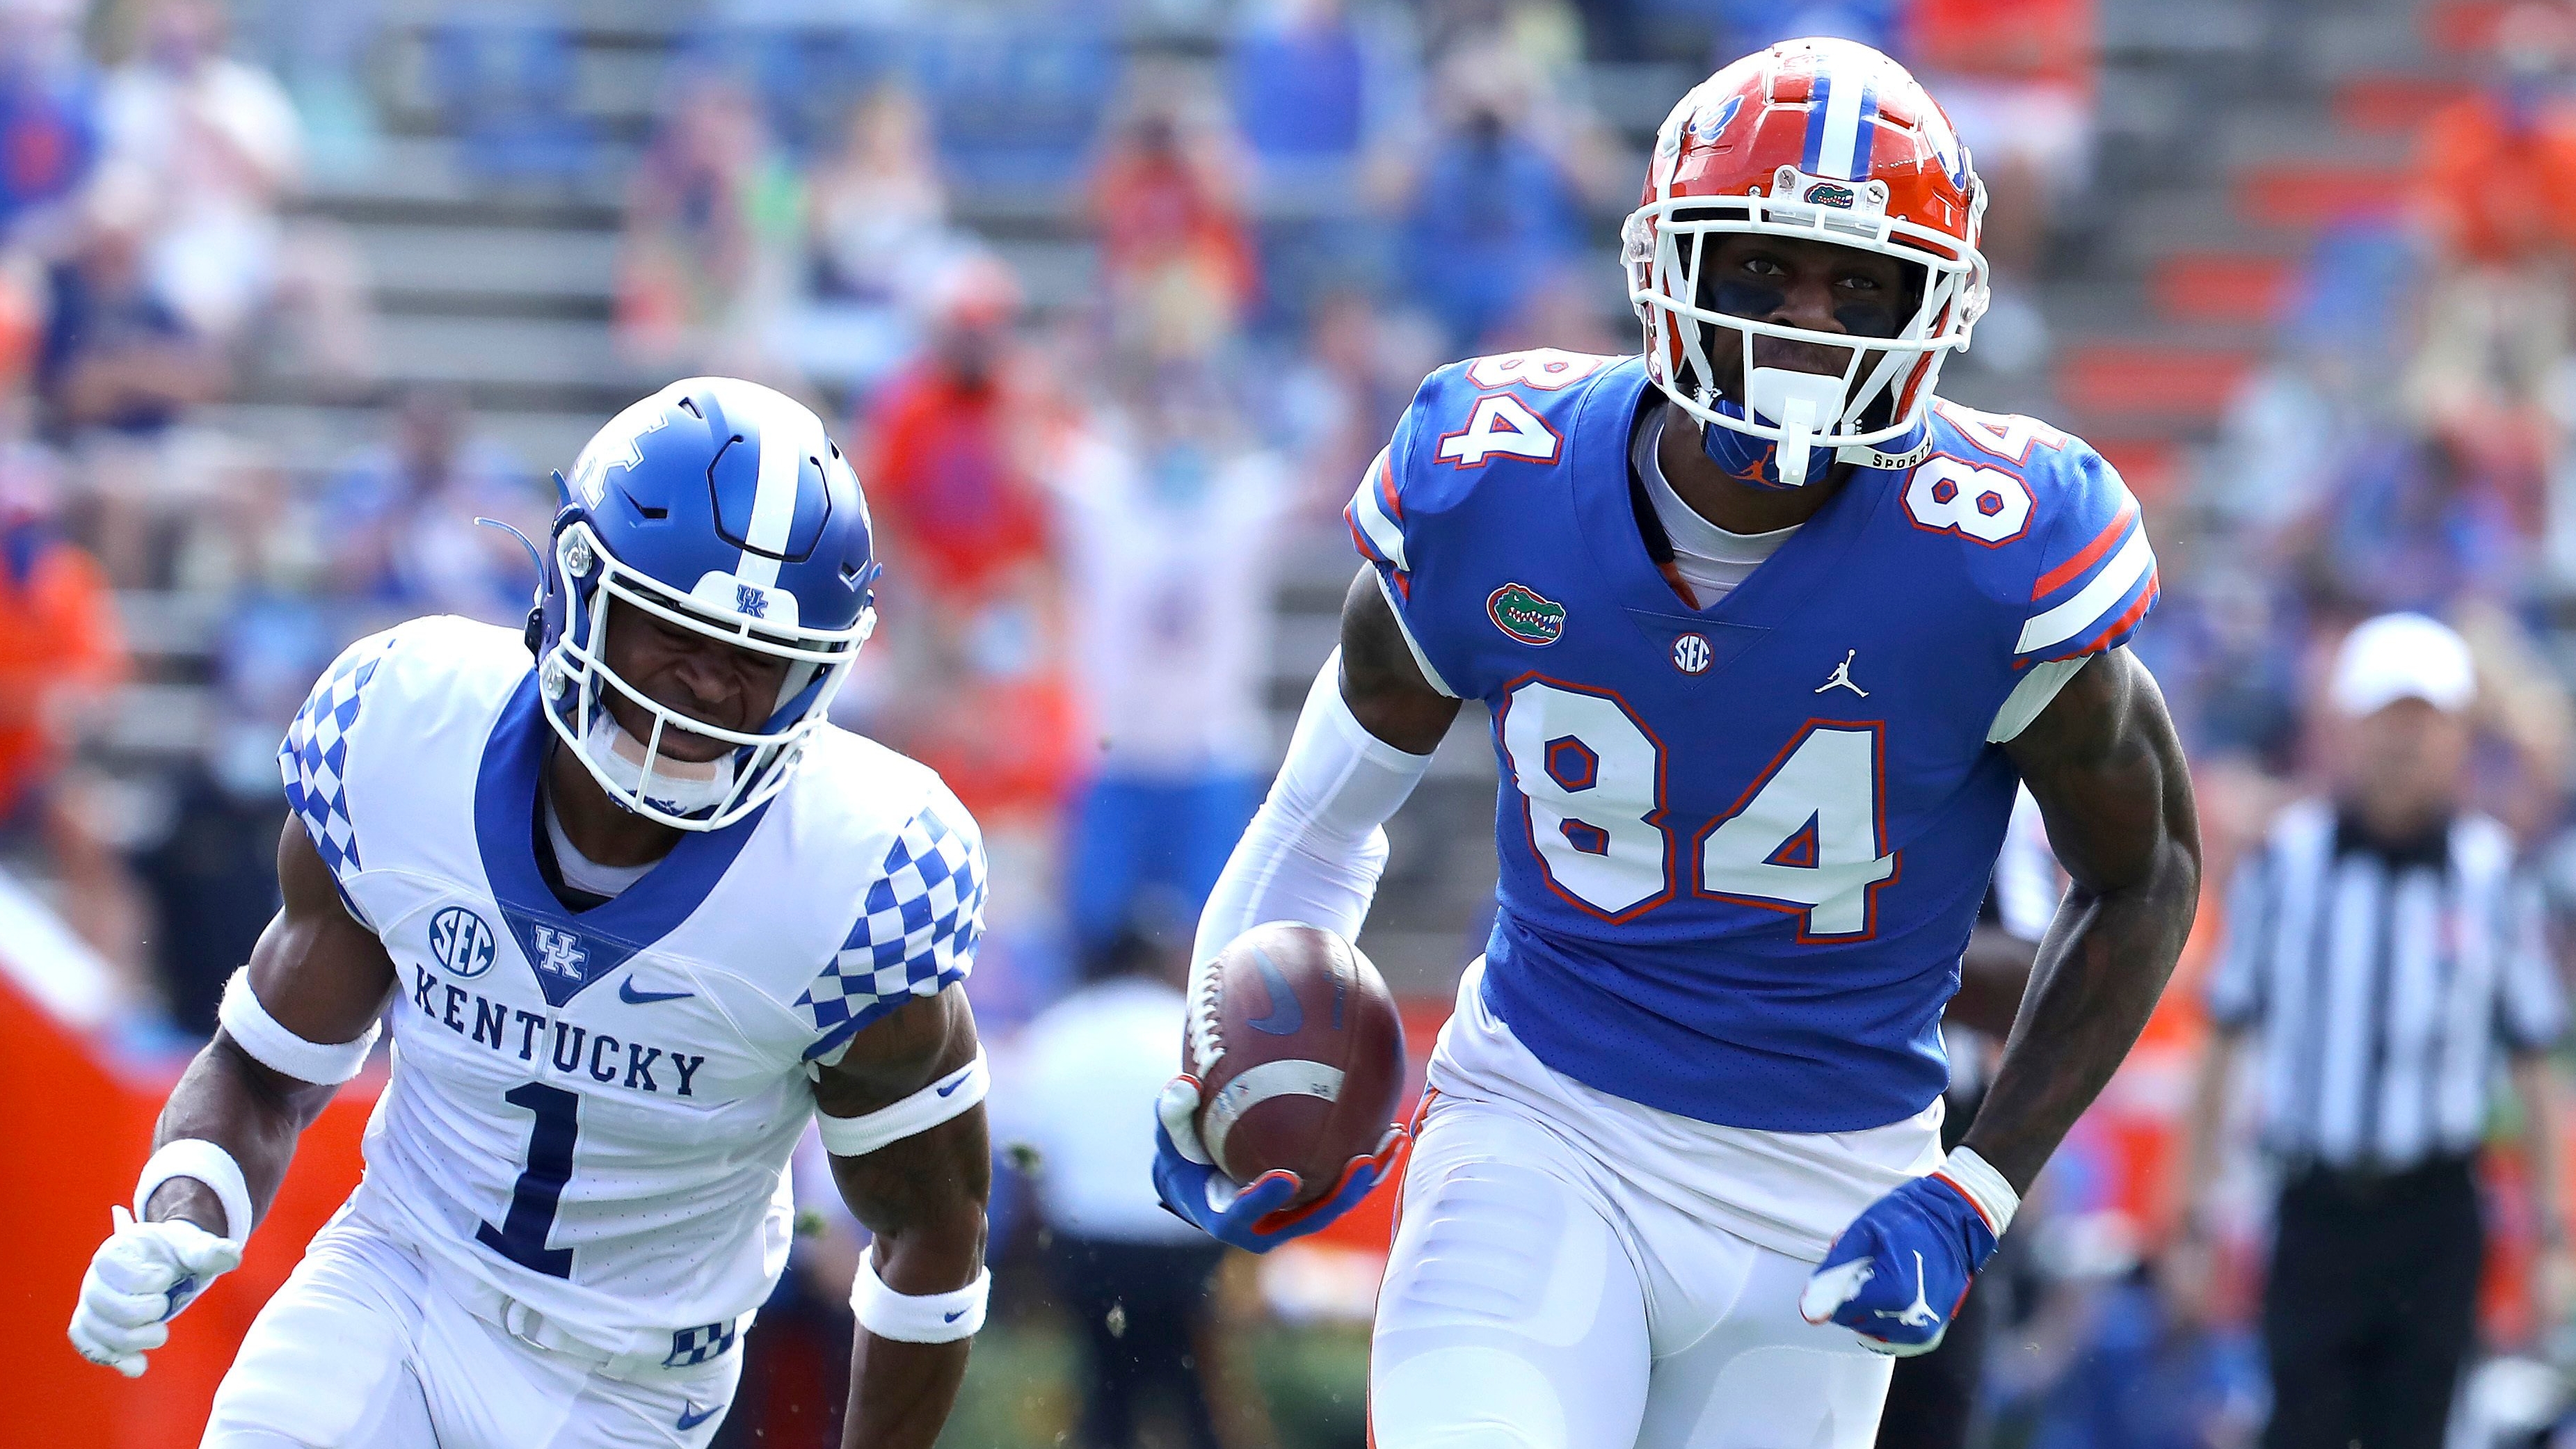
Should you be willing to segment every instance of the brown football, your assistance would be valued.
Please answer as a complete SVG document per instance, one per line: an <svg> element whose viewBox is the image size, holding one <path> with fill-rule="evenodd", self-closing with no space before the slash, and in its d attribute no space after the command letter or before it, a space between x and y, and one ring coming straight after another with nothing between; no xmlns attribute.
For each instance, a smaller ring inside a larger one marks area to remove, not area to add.
<svg viewBox="0 0 2576 1449"><path fill-rule="evenodd" d="M1215 958L1191 1007L1185 1057L1203 1086L1197 1123L1203 1143L1225 1173L1244 1184L1281 1167L1299 1175L1302 1191L1291 1205L1310 1203L1334 1188L1349 1160L1375 1151L1395 1117L1406 1074L1401 1018L1383 979L1365 956L1335 932L1284 922L1261 925L1234 940Z"/></svg>

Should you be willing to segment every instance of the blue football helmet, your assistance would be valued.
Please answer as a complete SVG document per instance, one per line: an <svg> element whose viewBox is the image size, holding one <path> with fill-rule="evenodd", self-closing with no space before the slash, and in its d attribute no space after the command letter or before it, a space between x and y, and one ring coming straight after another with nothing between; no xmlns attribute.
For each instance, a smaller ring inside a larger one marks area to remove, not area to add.
<svg viewBox="0 0 2576 1449"><path fill-rule="evenodd" d="M548 716L556 732L613 798L639 814L687 831L717 830L744 818L783 788L874 626L873 585L879 573L865 500L853 471L812 410L770 388L737 379L702 377L679 381L620 412L584 446L568 479L556 474L561 501L530 636ZM605 644L612 600L737 648L788 662L776 707L762 729L743 733L710 725L657 703L608 668ZM659 749L666 728L727 742L736 749L705 766L666 758ZM603 707L608 690L618 692L653 719L651 738L637 742Z"/></svg>

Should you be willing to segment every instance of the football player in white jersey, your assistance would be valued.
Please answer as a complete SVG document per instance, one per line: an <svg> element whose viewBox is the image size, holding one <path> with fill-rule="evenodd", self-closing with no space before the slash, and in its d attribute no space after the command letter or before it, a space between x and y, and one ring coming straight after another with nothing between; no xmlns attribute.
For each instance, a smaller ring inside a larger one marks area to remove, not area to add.
<svg viewBox="0 0 2576 1449"><path fill-rule="evenodd" d="M701 378L677 383L619 414L586 446L562 492L540 604L522 635L450 617L416 619L350 647L316 687L280 753L292 813L277 852L285 905L223 997L220 1031L171 1095L131 1207L93 1259L69 1333L84 1356L135 1376L185 1304L229 1267L281 1182L298 1136L391 1023L393 1072L365 1137L366 1177L260 1314L216 1396L204 1445L475 1449L704 1444L717 1432L740 1371L739 1338L782 1270L790 1236L789 1153L815 1117L846 1201L876 1237L852 1292L859 1323L844 1443L929 1446L944 1422L985 1309L986 1068L962 989L980 931L985 872L976 826L931 770L827 723L824 712L873 626L870 524L857 479L813 412L740 380Z"/></svg>

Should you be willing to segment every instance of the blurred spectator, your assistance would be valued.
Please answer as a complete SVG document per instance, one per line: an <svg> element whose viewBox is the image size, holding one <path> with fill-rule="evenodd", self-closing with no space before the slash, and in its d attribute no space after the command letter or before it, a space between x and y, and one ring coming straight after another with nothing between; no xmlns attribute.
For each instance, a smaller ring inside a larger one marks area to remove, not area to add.
<svg viewBox="0 0 2576 1449"><path fill-rule="evenodd" d="M2542 397L2570 343L2569 266L2576 261L2576 115L2566 94L2570 64L2576 57L2576 21L2557 6L2523 5L2511 10L2498 25L2482 88L2435 113L2423 131L2414 185L2417 202L2435 246L2436 274L2422 301L2423 332L2416 357L2404 380L2404 394L2419 423L2468 437L2486 437L2534 454L2545 448Z"/></svg>
<svg viewBox="0 0 2576 1449"><path fill-rule="evenodd" d="M1239 210L1235 176L1239 167L1216 128L1173 97L1147 99L1112 139L1091 182L1091 216L1098 232L1112 333L1121 349L1161 357L1202 357L1231 339L1239 329L1259 287L1254 250Z"/></svg>
<svg viewBox="0 0 2576 1449"><path fill-rule="evenodd" d="M1719 0L1714 7L1720 24L1714 51L1720 64L1783 40L1813 36L1848 39L1894 54L1898 49L1901 0Z"/></svg>
<svg viewBox="0 0 2576 1449"><path fill-rule="evenodd" d="M2093 0L1911 0L1904 13L1904 56L1957 128L1991 197L1980 245L1998 275L1992 307L1979 329L1977 363L2004 372L2024 371L2039 361L2048 346L2046 327L2026 284L2040 269L2049 232L2072 212L2070 204L2090 183L2097 58Z"/></svg>
<svg viewBox="0 0 2576 1449"><path fill-rule="evenodd" d="M109 74L100 101L106 157L140 170L160 211L152 231L148 269L156 287L196 330L228 340L264 305L281 281L279 202L299 183L303 142L300 122L282 87L265 71L224 54L227 26L223 8L211 0L155 0L146 11L136 57Z"/></svg>
<svg viewBox="0 0 2576 1449"><path fill-rule="evenodd" d="M2187 1193L2207 1193L2233 1068L2249 1031L2262 1034L2261 1139L2283 1172L2262 1325L2275 1398L2267 1445L2430 1449L2441 1444L2459 1371L2472 1347L2485 1236L2473 1163L2486 1123L2491 1073L2499 1055L2510 1057L2544 1248L2540 1298L2552 1322L2569 1309L2572 1271L2557 1196L2558 1090L2544 1054L2564 1031L2565 1005L2543 934L2538 888L2516 872L2513 842L2497 824L2462 808L2476 675L2467 644L2423 615L2387 615L2355 628L2336 656L2329 694L2342 726L2334 795L2285 810L2263 848L2240 866L2228 909L2228 934L2207 989L2215 1037L2203 1065L2183 1177ZM2192 1203L2186 1238L2207 1241L2206 1201Z"/></svg>
<svg viewBox="0 0 2576 1449"><path fill-rule="evenodd" d="M135 894L114 849L115 823L91 775L71 770L80 743L93 731L127 665L114 601L98 563L61 536L53 516L55 481L50 456L20 438L0 440L0 846L32 850L40 870L58 886L57 906L70 926L122 973L137 1000L144 995L136 979L141 929ZM13 420L22 411L12 397L4 405Z"/></svg>
<svg viewBox="0 0 2576 1449"><path fill-rule="evenodd" d="M248 955L280 903L273 861L286 810L278 787L277 744L311 680L341 643L310 604L287 596L255 596L236 608L217 645L215 700L207 748L180 761L166 784L168 799L157 835L136 842L132 865L148 897L152 962L174 1026L197 1036L211 1035L223 986Z"/></svg>
<svg viewBox="0 0 2576 1449"><path fill-rule="evenodd" d="M1274 421L1281 431L1275 441L1290 453L1304 498L1295 510L1300 516L1336 525L1365 468L1386 445L1395 424L1439 354L1440 343L1425 326L1383 316L1379 304L1364 291L1342 290L1325 295L1314 307L1306 338L1279 385Z"/></svg>
<svg viewBox="0 0 2576 1449"><path fill-rule="evenodd" d="M233 0L235 20L255 52L275 64L307 132L309 158L316 175L355 179L380 158L377 105L367 88L369 51L384 38L386 0L336 0L320 7L302 0Z"/></svg>
<svg viewBox="0 0 2576 1449"><path fill-rule="evenodd" d="M1207 367L1169 362L1133 378L1124 412L1079 445L1057 479L1065 518L1065 591L1083 618L1070 643L1099 752L1074 817L1069 855L1071 917L1077 941L1087 952L1105 950L1150 890L1166 893L1193 919L1260 798L1260 768L1271 759L1264 709L1280 517L1295 501L1281 460L1253 448Z"/></svg>
<svg viewBox="0 0 2576 1449"><path fill-rule="evenodd" d="M770 136L756 102L732 81L709 74L689 81L635 169L629 190L617 288L616 321L622 342L638 360L654 366L701 365L760 371L755 353L790 300L802 236L802 183Z"/></svg>
<svg viewBox="0 0 2576 1449"><path fill-rule="evenodd" d="M575 179L592 164L594 135L588 118L576 112L575 44L569 27L551 7L514 0L508 4L467 4L448 7L429 33L428 78L447 122L465 143L461 158L474 173L499 181L538 178Z"/></svg>
<svg viewBox="0 0 2576 1449"><path fill-rule="evenodd" d="M1344 0L1269 0L1246 11L1247 19L1232 41L1228 58L1228 87L1236 126L1268 175L1310 175L1352 165L1369 137L1373 57Z"/></svg>
<svg viewBox="0 0 2576 1449"><path fill-rule="evenodd" d="M1000 1021L1043 1002L1052 970L1059 814L1076 768L1076 718L1062 632L1072 625L1061 599L1046 495L1037 464L1062 450L1067 422L1014 331L1020 299L1017 283L998 260L976 253L947 266L926 304L930 331L923 357L872 398L859 454L887 565L879 605L890 624L874 647L877 687L853 708L875 704L870 731L941 772L984 828L996 899L978 966L979 1012Z"/></svg>
<svg viewBox="0 0 2576 1449"><path fill-rule="evenodd" d="M505 531L476 524L476 517L492 517L537 538L545 534L547 502L528 473L497 444L475 433L462 395L447 388L421 388L406 395L393 415L391 438L354 458L329 488L324 507L324 534L332 551L328 566L335 593L392 621L428 613L453 613L515 628L524 620L535 582L527 551Z"/></svg>
<svg viewBox="0 0 2576 1449"><path fill-rule="evenodd" d="M51 0L9 0L0 6L0 244L8 241L32 220L73 195L88 174L97 148L95 83L81 49L69 7Z"/></svg>
<svg viewBox="0 0 2576 1449"><path fill-rule="evenodd" d="M1189 938L1179 916L1140 912L1151 928L1128 927L1099 961L1094 979L1040 1015L1014 1040L991 1102L996 1140L1034 1152L1034 1185L1059 1301L1074 1323L1081 1343L1083 1406L1073 1443L1085 1449L1123 1449L1134 1444L1154 1399L1168 1400L1188 1449L1217 1449L1218 1440L1196 1357L1210 1314L1223 1247L1164 1211L1151 1184L1153 1141L1136 1127L1147 1120L1177 1053Z"/></svg>
<svg viewBox="0 0 2576 1449"><path fill-rule="evenodd" d="M903 361L918 346L917 302L960 246L947 227L947 202L921 105L909 89L889 83L851 107L840 147L809 172L809 295L793 322L789 352L805 376L819 382L867 390Z"/></svg>
<svg viewBox="0 0 2576 1449"><path fill-rule="evenodd" d="M2509 589L2524 576L2532 551L2516 518L2530 499L2530 473L2509 463L2487 466L2449 438L2419 438L2381 426L2367 430L2317 518L2310 580L2330 598L2367 610L2391 608L2437 609L2464 592Z"/></svg>
<svg viewBox="0 0 2576 1449"><path fill-rule="evenodd" d="M927 302L931 331L924 356L879 394L861 432L873 442L864 476L882 528L907 574L899 586L929 592L935 604L952 612L968 610L989 598L1014 592L1016 578L1046 569L1049 556L1045 493L1030 471L1036 409L1014 331L1021 303L1018 281L997 259L981 254L961 258L941 273Z"/></svg>
<svg viewBox="0 0 2576 1449"><path fill-rule="evenodd" d="M19 444L0 456L0 820L9 818L37 794L63 762L77 736L75 725L124 671L123 650L112 597L96 560L62 537L52 516L52 468L42 452Z"/></svg>
<svg viewBox="0 0 2576 1449"><path fill-rule="evenodd" d="M1582 207L1586 178L1602 174L1589 153L1589 127L1562 128L1563 116L1540 117L1536 78L1526 64L1500 45L1474 45L1453 53L1440 71L1440 128L1421 153L1418 168L1404 183L1406 275L1416 297L1441 324L1454 351L1479 351L1565 272L1587 260Z"/></svg>
<svg viewBox="0 0 2576 1449"><path fill-rule="evenodd" d="M2031 1449L2238 1449L2252 1443L2261 1423L2264 1391L2261 1365L2250 1344L2223 1329L2213 1315L2204 1245L2186 1244L2171 1248L2164 1259L2121 1283L2088 1295L2079 1346L2067 1371L2048 1391L2030 1440Z"/></svg>
<svg viewBox="0 0 2576 1449"><path fill-rule="evenodd" d="M46 331L37 366L36 384L45 405L46 432L57 441L70 442L95 429L154 436L167 429L188 406L215 397L225 381L219 357L181 310L173 305L146 267L149 199L143 178L128 171L105 175L89 196L78 241L69 257L50 268Z"/></svg>
<svg viewBox="0 0 2576 1449"><path fill-rule="evenodd" d="M53 442L73 448L78 466L70 503L112 578L125 585L141 585L153 574L154 532L196 480L165 466L169 433L190 407L216 397L227 379L220 355L162 295L146 271L144 221L149 202L131 171L103 172L86 200L80 233L71 255L49 269L46 327L34 371L42 431Z"/></svg>

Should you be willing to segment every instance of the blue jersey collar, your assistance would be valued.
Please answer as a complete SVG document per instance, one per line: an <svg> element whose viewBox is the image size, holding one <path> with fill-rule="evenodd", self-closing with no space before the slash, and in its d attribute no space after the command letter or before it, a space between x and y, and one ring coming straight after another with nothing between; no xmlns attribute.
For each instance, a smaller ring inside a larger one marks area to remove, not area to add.
<svg viewBox="0 0 2576 1449"><path fill-rule="evenodd" d="M558 738L543 717L534 669L521 679L490 733L478 770L474 818L476 840L488 885L550 1005L558 1007L673 931L695 911L722 878L766 814L766 803L739 822L718 831L685 833L669 855L620 896L577 914L566 909L547 885L534 852L534 834L540 774Z"/></svg>
<svg viewBox="0 0 2576 1449"><path fill-rule="evenodd" d="M1681 600L1648 551L1630 498L1630 440L1648 382L1642 358L1631 358L1587 394L1576 417L1568 452L1574 510L1595 568L1632 613L1682 617L1766 627L1786 622L1804 601L1797 582L1827 575L1858 540L1902 473L1864 469L1849 481L1791 538L1715 605L1694 611Z"/></svg>

